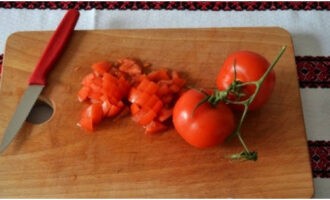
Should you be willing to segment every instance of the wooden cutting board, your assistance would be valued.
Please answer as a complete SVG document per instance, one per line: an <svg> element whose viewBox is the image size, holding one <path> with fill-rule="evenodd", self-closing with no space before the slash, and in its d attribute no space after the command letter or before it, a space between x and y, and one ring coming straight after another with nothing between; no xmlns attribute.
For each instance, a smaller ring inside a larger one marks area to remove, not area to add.
<svg viewBox="0 0 330 200"><path fill-rule="evenodd" d="M191 198L218 197L228 198L291 197L307 198L313 196L313 185L304 125L292 40L288 32L280 28L228 28L182 29L112 30L86 31L75 31L66 51L49 77L47 86L42 93L43 98L50 102L55 111L47 122L37 125L26 122L15 140L0 158L0 197L66 198L131 197ZM276 56L282 45L288 45L287 50L275 69L277 76L277 85L270 101L262 110L248 114L248 118L244 125L243 134L249 147L259 152L258 162L248 161L244 162L227 160L226 156L242 151L242 147L236 139L227 142L221 146L205 150L196 149L190 146L172 129L162 134L150 136L144 134L144 130L127 117L116 120L108 120L101 124L95 133L88 134L76 126L82 107L76 96L82 77L88 73L92 63L102 60L114 61L124 57L135 57L152 64L152 68L163 67L180 71L189 79L189 83L201 87L214 87L215 76L227 55L235 50L251 50L263 55L270 61ZM0 98L0 139L5 129L27 84L28 78L51 35L51 32L18 32L9 37L5 48Z"/></svg>

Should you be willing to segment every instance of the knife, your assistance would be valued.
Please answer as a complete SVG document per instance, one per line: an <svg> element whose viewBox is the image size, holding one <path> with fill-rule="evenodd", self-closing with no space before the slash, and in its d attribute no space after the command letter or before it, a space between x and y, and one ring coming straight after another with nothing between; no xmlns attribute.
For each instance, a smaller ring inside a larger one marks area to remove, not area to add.
<svg viewBox="0 0 330 200"><path fill-rule="evenodd" d="M68 10L62 20L53 34L40 59L35 68L28 81L28 88L24 93L18 105L14 114L5 131L0 148L0 153L2 153L9 145L13 140L21 128L26 119L39 96L46 84L46 78L48 73L55 65L55 63L60 56L72 33L79 17L79 11L72 9L73 10Z"/></svg>

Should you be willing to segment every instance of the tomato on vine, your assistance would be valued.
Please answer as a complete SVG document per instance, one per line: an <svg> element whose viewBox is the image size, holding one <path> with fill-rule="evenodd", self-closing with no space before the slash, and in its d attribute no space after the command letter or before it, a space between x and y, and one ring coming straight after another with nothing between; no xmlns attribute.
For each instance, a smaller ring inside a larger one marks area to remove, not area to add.
<svg viewBox="0 0 330 200"><path fill-rule="evenodd" d="M258 81L265 73L270 65L266 58L257 53L249 51L238 51L229 55L224 62L217 76L216 83L218 89L222 91L228 89L234 82L242 84L242 87L238 88L236 95L232 92L229 97L229 99L237 101L241 101L245 100L249 98L255 93L256 87L254 84L246 84L253 82ZM261 108L269 99L273 91L276 82L275 73L272 69L265 79L253 101L249 106L248 110L255 110ZM233 106L239 110L243 110L245 108L239 104L239 106Z"/></svg>
<svg viewBox="0 0 330 200"><path fill-rule="evenodd" d="M285 51L286 46L283 46L278 54L271 64L263 57L256 53L245 51L236 52L228 56L217 77L217 83L218 89L213 90L213 93L203 92L192 89L183 94L175 104L173 114L173 122L177 131L187 142L193 146L201 148L214 146L223 143L226 138L231 134L236 135L242 145L244 150L239 153L231 155L231 159L257 160L258 156L256 151L250 151L243 139L241 132L241 128L247 114L248 110L253 110L262 107L268 100L273 90L275 83L275 74L273 69ZM229 105L233 105L243 111L239 121L237 123L237 127L234 123L234 117Z"/></svg>
<svg viewBox="0 0 330 200"><path fill-rule="evenodd" d="M224 142L224 141L229 135L233 133L235 125L234 122L234 116L230 108L224 103L219 103L214 106L207 102L200 104L199 103L207 96L200 91L194 89L190 89L183 94L177 101L174 107L173 114L173 123L178 133L190 144L195 147L202 148L210 147L218 145Z"/></svg>

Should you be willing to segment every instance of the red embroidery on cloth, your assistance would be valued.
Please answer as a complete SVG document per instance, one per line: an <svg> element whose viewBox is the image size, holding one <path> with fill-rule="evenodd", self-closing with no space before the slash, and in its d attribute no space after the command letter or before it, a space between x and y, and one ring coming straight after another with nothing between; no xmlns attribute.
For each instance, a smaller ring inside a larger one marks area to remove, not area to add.
<svg viewBox="0 0 330 200"><path fill-rule="evenodd" d="M71 9L71 8L88 10L93 9L103 9L136 10L140 9L145 10L152 10L150 9L158 10L162 9L169 10L210 10L217 11L221 10L228 11L232 10L237 11L248 10L246 11L273 10L330 10L330 2L326 1L317 2L313 1L281 1L277 2L265 1L164 1L160 2L154 1L93 1L48 1L50 2L42 1L4 1L0 3L0 8L35 9Z"/></svg>
<svg viewBox="0 0 330 200"><path fill-rule="evenodd" d="M308 141L308 144L311 162L312 172L314 179L315 177L326 178L330 178L330 141Z"/></svg>
<svg viewBox="0 0 330 200"><path fill-rule="evenodd" d="M330 57L312 56L296 56L297 74L298 72L299 83L301 88L315 88L319 87L324 88L330 88Z"/></svg>

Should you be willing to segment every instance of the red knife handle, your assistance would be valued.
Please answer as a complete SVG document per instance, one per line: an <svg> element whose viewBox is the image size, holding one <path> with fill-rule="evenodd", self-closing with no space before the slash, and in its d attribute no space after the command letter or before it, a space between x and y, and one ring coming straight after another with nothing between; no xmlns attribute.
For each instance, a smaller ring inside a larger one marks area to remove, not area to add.
<svg viewBox="0 0 330 200"><path fill-rule="evenodd" d="M46 78L48 73L52 68L60 55L62 53L65 46L70 36L73 31L77 21L79 17L79 11L72 9L67 12L61 22L58 26L51 38L38 63L35 68L29 80L29 85L46 85Z"/></svg>

